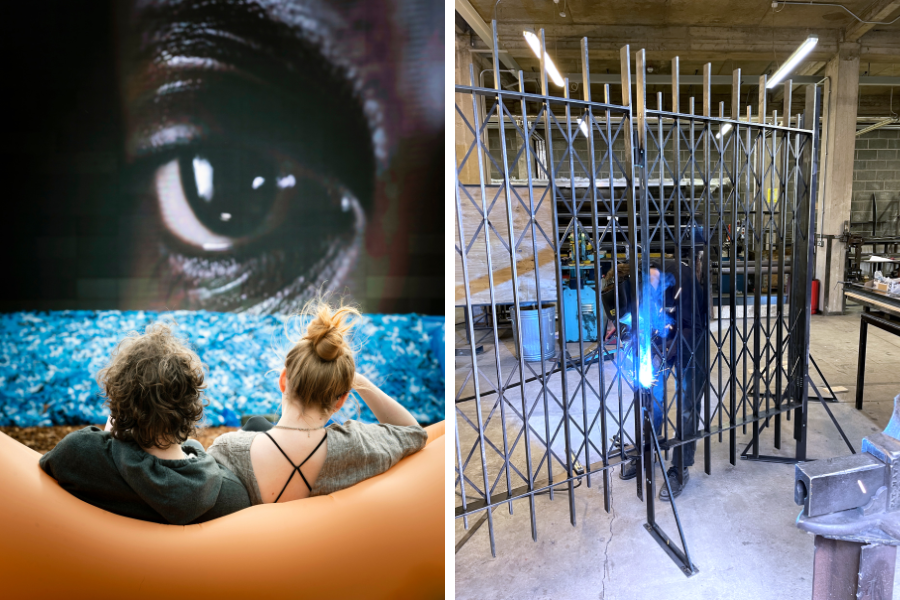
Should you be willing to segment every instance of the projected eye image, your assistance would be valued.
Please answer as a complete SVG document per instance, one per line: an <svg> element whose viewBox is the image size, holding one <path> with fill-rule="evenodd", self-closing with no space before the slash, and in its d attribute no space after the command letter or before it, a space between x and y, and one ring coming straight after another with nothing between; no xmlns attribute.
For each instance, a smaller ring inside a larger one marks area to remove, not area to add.
<svg viewBox="0 0 900 600"><path fill-rule="evenodd" d="M136 244L152 250L141 253L135 269L161 278L168 306L265 313L295 311L317 290L342 288L357 265L367 223L366 208L372 206L378 137L385 134L376 120L383 106L376 98L365 104L365 79L341 53L330 34L341 15L331 6L302 10L297 14L275 10L296 3L173 3L136 4L127 12L129 24L120 42L124 61L121 75L126 123L126 149L132 165L132 182L147 213L158 222L139 233Z"/></svg>

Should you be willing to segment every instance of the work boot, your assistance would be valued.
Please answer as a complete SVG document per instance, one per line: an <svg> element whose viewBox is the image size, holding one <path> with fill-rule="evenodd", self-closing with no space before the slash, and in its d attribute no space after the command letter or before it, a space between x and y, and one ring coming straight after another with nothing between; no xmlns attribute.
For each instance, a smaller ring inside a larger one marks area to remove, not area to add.
<svg viewBox="0 0 900 600"><path fill-rule="evenodd" d="M636 461L637 460L633 459L622 465L620 469L619 478L622 480L631 480L637 477L637 468Z"/></svg>
<svg viewBox="0 0 900 600"><path fill-rule="evenodd" d="M683 483L679 483L678 476L677 467L673 466L668 469L666 474L673 497L677 497L681 494L689 479L689 472L687 468L684 468L683 475ZM669 496L668 489L663 481L660 485L659 499L665 501L669 501Z"/></svg>
<svg viewBox="0 0 900 600"><path fill-rule="evenodd" d="M637 463L636 459L631 459L630 461L622 465L619 476L620 479L625 481L634 479L637 475Z"/></svg>

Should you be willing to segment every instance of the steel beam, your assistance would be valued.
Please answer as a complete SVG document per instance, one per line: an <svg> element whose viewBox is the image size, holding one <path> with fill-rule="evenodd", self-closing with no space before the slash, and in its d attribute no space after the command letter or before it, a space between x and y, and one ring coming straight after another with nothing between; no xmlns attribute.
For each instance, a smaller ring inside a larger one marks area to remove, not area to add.
<svg viewBox="0 0 900 600"><path fill-rule="evenodd" d="M489 51L493 52L495 48L493 41L493 34L491 29L480 16L468 0L455 0L455 9L487 47ZM500 57L500 61L509 69L518 72L522 69L517 62L510 54L502 52L497 48Z"/></svg>

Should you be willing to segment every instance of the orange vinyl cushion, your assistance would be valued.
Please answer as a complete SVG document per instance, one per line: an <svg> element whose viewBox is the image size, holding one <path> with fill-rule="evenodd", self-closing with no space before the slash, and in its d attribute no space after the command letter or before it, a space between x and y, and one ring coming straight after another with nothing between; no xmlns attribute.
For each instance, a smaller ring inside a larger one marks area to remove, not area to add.
<svg viewBox="0 0 900 600"><path fill-rule="evenodd" d="M154 599L173 597L197 599L258 598L439 598L444 594L444 422L427 427L429 438L425 449L405 459L385 473L334 494L284 503L259 505L206 523L185 526L161 525L112 514L84 502L67 493L37 465L40 454L0 433L0 598L107 598Z"/></svg>

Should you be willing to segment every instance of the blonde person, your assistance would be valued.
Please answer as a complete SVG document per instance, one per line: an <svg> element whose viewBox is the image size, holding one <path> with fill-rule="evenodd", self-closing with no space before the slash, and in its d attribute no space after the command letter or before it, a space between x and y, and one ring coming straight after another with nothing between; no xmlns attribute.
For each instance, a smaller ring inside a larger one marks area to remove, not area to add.
<svg viewBox="0 0 900 600"><path fill-rule="evenodd" d="M282 397L282 415L277 424L267 431L239 431L221 435L207 451L220 463L233 471L243 482L253 504L282 502L333 493L386 471L404 457L423 449L428 435L405 408L356 372L353 352L347 340L354 317L360 317L355 309L343 306L335 310L325 303L319 303L308 313L313 315L304 336L288 353L279 380ZM355 390L378 419L378 424L368 424L353 420L325 427L331 416L345 404L351 390Z"/></svg>

